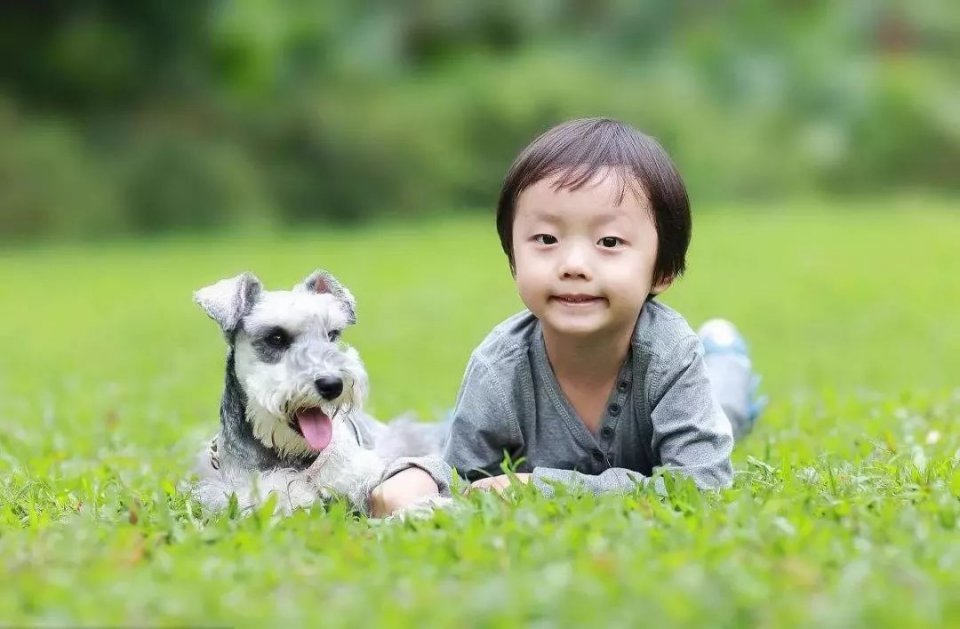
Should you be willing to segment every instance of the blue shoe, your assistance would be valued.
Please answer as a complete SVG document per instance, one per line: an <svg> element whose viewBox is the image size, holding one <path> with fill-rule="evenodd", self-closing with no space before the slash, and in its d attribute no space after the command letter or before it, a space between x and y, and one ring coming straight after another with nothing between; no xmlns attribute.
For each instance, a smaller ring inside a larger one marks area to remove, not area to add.
<svg viewBox="0 0 960 629"><path fill-rule="evenodd" d="M723 319L711 319L703 324L698 331L698 335L704 347L705 359L718 399L731 420L736 436L741 436L749 432L768 403L768 397L756 394L762 379L754 374L747 344L744 338L733 324Z"/></svg>

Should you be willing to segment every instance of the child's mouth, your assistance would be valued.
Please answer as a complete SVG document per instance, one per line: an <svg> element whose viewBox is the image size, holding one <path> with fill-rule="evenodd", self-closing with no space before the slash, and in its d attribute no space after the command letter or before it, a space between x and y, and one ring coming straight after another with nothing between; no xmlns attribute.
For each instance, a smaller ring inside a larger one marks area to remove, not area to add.
<svg viewBox="0 0 960 629"><path fill-rule="evenodd" d="M554 296L550 299L566 305L578 306L583 305L589 305L603 301L603 298L584 294L563 294Z"/></svg>

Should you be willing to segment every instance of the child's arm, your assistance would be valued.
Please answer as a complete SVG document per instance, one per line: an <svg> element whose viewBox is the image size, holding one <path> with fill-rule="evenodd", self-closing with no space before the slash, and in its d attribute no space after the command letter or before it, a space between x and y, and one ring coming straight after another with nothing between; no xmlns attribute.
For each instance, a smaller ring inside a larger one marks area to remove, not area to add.
<svg viewBox="0 0 960 629"><path fill-rule="evenodd" d="M662 468L680 472L692 478L700 488L714 488L727 487L732 483L733 471L730 459L734 445L731 424L713 394L703 358L703 346L695 334L682 339L671 353L674 359L666 362L649 388L653 430L652 446L655 452L659 452Z"/></svg>
<svg viewBox="0 0 960 629"><path fill-rule="evenodd" d="M523 443L515 411L508 408L506 395L495 369L475 353L469 361L452 416L448 440L442 457L399 458L387 467L375 498L382 501L390 511L426 494L430 486L425 482L424 473L430 477L441 495L450 496L450 485L454 472L468 480L499 474L500 466L505 452L515 455L522 451Z"/></svg>
<svg viewBox="0 0 960 629"><path fill-rule="evenodd" d="M501 466L506 453L515 459L523 453L524 443L517 417L518 409L511 407L507 391L497 370L483 358L475 354L469 362L452 417L449 438L442 458L463 478L470 481L500 474Z"/></svg>
<svg viewBox="0 0 960 629"><path fill-rule="evenodd" d="M684 337L658 361L659 366L652 371L648 391L653 432L651 445L654 452L659 454L661 468L677 472L692 478L699 488L708 489L730 486L733 476L730 456L734 445L729 422L713 396L703 360L703 346L694 334ZM590 475L563 469L537 467L533 472L532 481L548 495L554 490L549 483L556 482L579 487L597 493L630 491L639 483L646 483L649 479L641 474L624 468L611 468L598 475Z"/></svg>

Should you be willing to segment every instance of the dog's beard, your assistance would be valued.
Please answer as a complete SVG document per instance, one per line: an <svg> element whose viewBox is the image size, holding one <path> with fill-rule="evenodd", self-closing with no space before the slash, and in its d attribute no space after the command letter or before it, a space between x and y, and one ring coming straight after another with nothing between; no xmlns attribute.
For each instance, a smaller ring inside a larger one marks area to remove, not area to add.
<svg viewBox="0 0 960 629"><path fill-rule="evenodd" d="M326 451L335 442L338 419L361 409L367 388L367 376L355 349L349 347L337 355L339 365L323 364L318 355L300 354L291 364L285 361L272 365L254 361L249 346L238 347L239 359L237 364L238 376L248 397L247 418L252 427L254 435L262 444L278 453L282 458L303 457ZM318 394L315 383L317 372L312 366L324 367L323 373L333 366L332 372L343 379L344 389L340 397L332 401L323 400ZM306 357L313 361L306 365L297 362Z"/></svg>
<svg viewBox="0 0 960 629"><path fill-rule="evenodd" d="M247 419L251 424L255 438L268 448L277 452L282 458L293 457L301 457L317 453L304 436L287 415L278 414L265 408L255 401L251 401L248 405L247 412ZM332 441L332 421L330 428Z"/></svg>
<svg viewBox="0 0 960 629"><path fill-rule="evenodd" d="M308 390L288 391L274 390L271 395L251 397L247 410L247 418L253 429L254 436L267 447L277 452L282 457L301 457L325 452L332 446L336 436L335 426L341 418L358 409L353 400L358 388L358 382L350 383L345 395L332 402L324 401Z"/></svg>

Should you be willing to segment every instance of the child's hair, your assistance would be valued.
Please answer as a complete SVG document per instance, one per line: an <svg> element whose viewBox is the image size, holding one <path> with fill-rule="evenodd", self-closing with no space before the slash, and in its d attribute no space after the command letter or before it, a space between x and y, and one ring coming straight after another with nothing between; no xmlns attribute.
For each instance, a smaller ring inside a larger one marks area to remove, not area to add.
<svg viewBox="0 0 960 629"><path fill-rule="evenodd" d="M658 236L658 250L654 270L654 283L676 278L685 271L685 258L691 235L691 220L688 196L681 177L669 156L656 140L619 121L606 118L588 118L569 121L552 128L537 138L520 153L506 174L497 207L497 227L502 247L508 258L511 270L515 272L512 232L517 199L525 189L544 179L558 174L555 189L577 190L589 182L602 168L613 168L622 182L618 204L628 189L643 196L649 203Z"/></svg>

